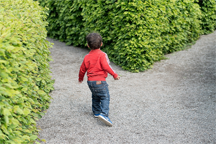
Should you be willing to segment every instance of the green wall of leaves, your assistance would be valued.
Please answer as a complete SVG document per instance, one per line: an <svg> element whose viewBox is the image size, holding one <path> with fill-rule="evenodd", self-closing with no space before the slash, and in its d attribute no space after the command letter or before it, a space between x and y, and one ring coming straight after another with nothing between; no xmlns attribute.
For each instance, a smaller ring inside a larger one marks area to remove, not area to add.
<svg viewBox="0 0 216 144"><path fill-rule="evenodd" d="M203 0L199 2L198 0L108 0L66 0L62 1L50 0L39 0L42 6L45 6L49 8L48 12L49 14L47 21L49 22L49 26L47 28L49 36L66 42L69 45L85 47L86 45L85 36L91 32L98 32L102 35L104 44L102 48L109 56L112 61L126 70L137 72L151 68L154 62L163 59L165 54L184 49L189 44L198 39L201 34L205 34L211 32L215 29L216 25L215 24L216 16L215 0Z"/></svg>
<svg viewBox="0 0 216 144"><path fill-rule="evenodd" d="M51 44L46 40L47 32L45 27L49 23L45 22L46 15L44 8L40 7L38 3L31 0L0 0L0 144L26 144L33 143L37 139L38 131L39 131L36 127L36 122L44 113L49 106L50 100L49 92L53 89L53 80L51 80L49 66L50 56L49 58Z"/></svg>
<svg viewBox="0 0 216 144"><path fill-rule="evenodd" d="M214 31L216 27L216 0L199 0L198 3L200 5L202 13L202 17L201 19L202 23L201 24L203 32L203 34L208 34Z"/></svg>

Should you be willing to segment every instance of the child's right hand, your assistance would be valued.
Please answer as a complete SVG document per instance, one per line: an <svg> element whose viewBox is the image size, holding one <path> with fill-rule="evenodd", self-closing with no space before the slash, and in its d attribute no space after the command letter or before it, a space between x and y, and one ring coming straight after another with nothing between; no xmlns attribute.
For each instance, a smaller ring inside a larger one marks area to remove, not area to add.
<svg viewBox="0 0 216 144"><path fill-rule="evenodd" d="M114 78L114 80L119 80L120 78L120 76L116 76L118 77Z"/></svg>

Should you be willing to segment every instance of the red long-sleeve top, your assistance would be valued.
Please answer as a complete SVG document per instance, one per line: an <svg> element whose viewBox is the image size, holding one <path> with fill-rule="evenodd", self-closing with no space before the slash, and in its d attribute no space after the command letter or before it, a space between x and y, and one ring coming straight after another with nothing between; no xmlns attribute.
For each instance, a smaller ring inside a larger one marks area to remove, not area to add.
<svg viewBox="0 0 216 144"><path fill-rule="evenodd" d="M79 81L83 81L84 76L87 70L87 73L88 81L105 81L107 76L108 76L108 73L112 75L114 78L118 77L118 74L113 70L109 64L110 64L107 54L103 52L99 49L94 49L96 50L91 50L84 58L84 59L80 68L79 75Z"/></svg>

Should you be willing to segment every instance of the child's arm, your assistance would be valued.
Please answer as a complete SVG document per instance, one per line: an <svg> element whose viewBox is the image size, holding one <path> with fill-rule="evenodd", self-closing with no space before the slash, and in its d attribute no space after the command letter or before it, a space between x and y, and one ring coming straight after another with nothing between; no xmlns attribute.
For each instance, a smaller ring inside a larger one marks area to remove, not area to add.
<svg viewBox="0 0 216 144"><path fill-rule="evenodd" d="M81 66L80 65L79 78L79 83L82 83L86 70L87 70L85 66L84 59L83 62Z"/></svg>
<svg viewBox="0 0 216 144"><path fill-rule="evenodd" d="M108 58L107 54L103 55L101 58L101 62L102 68L110 74L112 75L115 80L119 80L120 78L121 77L117 75L119 74L115 73L115 72L109 64L110 64L109 58Z"/></svg>

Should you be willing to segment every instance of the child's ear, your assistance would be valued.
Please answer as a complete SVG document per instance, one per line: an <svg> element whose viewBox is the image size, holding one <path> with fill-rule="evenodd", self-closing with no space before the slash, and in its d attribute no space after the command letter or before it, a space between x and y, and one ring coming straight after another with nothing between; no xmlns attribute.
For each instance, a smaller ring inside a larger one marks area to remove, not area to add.
<svg viewBox="0 0 216 144"><path fill-rule="evenodd" d="M90 48L88 44L87 43L87 47Z"/></svg>
<svg viewBox="0 0 216 144"><path fill-rule="evenodd" d="M102 41L101 44L101 48L103 44L103 43Z"/></svg>

